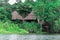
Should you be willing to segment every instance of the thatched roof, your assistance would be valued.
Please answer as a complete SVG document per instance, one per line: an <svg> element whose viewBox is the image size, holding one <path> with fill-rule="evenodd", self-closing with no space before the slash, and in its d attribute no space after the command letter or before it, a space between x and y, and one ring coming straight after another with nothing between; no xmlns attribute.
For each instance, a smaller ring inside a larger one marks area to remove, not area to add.
<svg viewBox="0 0 60 40"><path fill-rule="evenodd" d="M13 11L12 14L12 20L17 20L15 19L23 20L22 16L20 15L19 14L17 11Z"/></svg>
<svg viewBox="0 0 60 40"><path fill-rule="evenodd" d="M31 13L29 13L27 17L23 18L26 20L36 20L36 17L33 13L32 11Z"/></svg>
<svg viewBox="0 0 60 40"><path fill-rule="evenodd" d="M13 11L12 14L12 20L17 20L15 19L24 20L36 20L36 16L32 13L34 12L29 13L28 16L27 15L24 19L17 11Z"/></svg>

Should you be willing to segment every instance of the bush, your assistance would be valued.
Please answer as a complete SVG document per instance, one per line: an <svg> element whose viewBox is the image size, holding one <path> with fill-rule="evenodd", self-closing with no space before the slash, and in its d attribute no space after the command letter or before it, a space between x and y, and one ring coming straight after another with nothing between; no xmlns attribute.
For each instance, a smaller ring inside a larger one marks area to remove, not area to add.
<svg viewBox="0 0 60 40"><path fill-rule="evenodd" d="M1 22L0 20L0 33L21 33L19 34L29 33L29 32L21 28L19 28L18 24L15 24L9 21L5 22Z"/></svg>
<svg viewBox="0 0 60 40"><path fill-rule="evenodd" d="M23 28L31 33L37 33L41 32L40 27L40 25L38 23L32 22L31 23L27 22L23 22L22 26Z"/></svg>

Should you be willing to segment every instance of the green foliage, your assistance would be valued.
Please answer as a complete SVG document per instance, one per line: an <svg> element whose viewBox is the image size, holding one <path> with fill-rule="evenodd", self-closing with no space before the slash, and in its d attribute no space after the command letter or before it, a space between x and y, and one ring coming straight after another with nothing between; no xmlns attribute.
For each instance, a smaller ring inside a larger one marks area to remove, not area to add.
<svg viewBox="0 0 60 40"><path fill-rule="evenodd" d="M29 33L29 32L21 28L19 28L18 24L15 24L10 21L2 22L0 20L0 33L17 33L22 34Z"/></svg>
<svg viewBox="0 0 60 40"><path fill-rule="evenodd" d="M12 15L11 17L11 13L15 10L21 15L24 17L25 17L32 11L33 11L37 18L37 19L42 20L43 20L48 23L50 23L50 25L52 25L51 31L53 31L54 30L54 32L58 32L60 29L60 18L59 20L60 12L60 0L38 0L35 2L34 2L31 0L26 0L26 2L24 3L19 2L13 5L6 4L2 4L1 2L0 7L0 33L27 33L31 32L29 33L41 33L42 31L41 30L41 26L35 22L30 22L32 23L26 22L22 22L24 23L20 22L22 23L21 25L19 21L21 20L16 20L16 23L12 22L11 19ZM8 0L4 1L7 2L7 1ZM38 18L38 16L39 16L39 17ZM10 21L9 22L9 20L10 20ZM52 30L52 29L53 29L53 30ZM29 31L29 32L28 32L28 31Z"/></svg>
<svg viewBox="0 0 60 40"><path fill-rule="evenodd" d="M46 0L44 1L37 1L35 6L33 8L34 12L36 16L40 16L40 20L44 20L49 21L56 19L59 15L59 12L55 10L59 10L57 8L57 6L59 6L57 2L59 0L55 1L49 1L49 2Z"/></svg>
<svg viewBox="0 0 60 40"><path fill-rule="evenodd" d="M12 15L11 17L11 12L13 12L9 9L10 10L6 9L9 7L3 5L1 6L0 7L0 20L4 20L11 19Z"/></svg>
<svg viewBox="0 0 60 40"><path fill-rule="evenodd" d="M23 22L22 26L23 24L22 28L23 26L23 28L31 33L39 33L41 32L40 27L40 25L38 23L32 22L31 23L27 22ZM40 32L38 32L38 31L39 31Z"/></svg>
<svg viewBox="0 0 60 40"><path fill-rule="evenodd" d="M60 32L60 19L56 20L55 19L55 24L53 28L54 32Z"/></svg>

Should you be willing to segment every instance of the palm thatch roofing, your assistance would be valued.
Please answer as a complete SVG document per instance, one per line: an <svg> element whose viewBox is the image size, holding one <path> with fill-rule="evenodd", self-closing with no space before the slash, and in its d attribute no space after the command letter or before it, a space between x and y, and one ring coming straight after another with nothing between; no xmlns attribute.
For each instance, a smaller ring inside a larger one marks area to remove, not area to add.
<svg viewBox="0 0 60 40"><path fill-rule="evenodd" d="M24 20L36 20L36 16L32 13L34 12L29 13L24 19L17 11L13 11L12 14L12 20L17 20L15 19Z"/></svg>
<svg viewBox="0 0 60 40"><path fill-rule="evenodd" d="M12 20L17 20L15 19L23 20L22 16L20 15L19 14L17 11L13 11L12 14Z"/></svg>
<svg viewBox="0 0 60 40"><path fill-rule="evenodd" d="M26 20L36 20L36 16L32 13L34 12L32 12L28 14L29 15L24 18Z"/></svg>

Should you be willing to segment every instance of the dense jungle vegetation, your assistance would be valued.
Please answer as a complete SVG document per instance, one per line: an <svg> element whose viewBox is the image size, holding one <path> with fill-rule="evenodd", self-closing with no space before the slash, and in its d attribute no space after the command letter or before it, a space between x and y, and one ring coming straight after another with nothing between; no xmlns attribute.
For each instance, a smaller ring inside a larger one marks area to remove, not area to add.
<svg viewBox="0 0 60 40"><path fill-rule="evenodd" d="M44 33L45 34L46 33L46 34L49 34L49 33L60 33L60 0L38 0L35 2L31 0L26 0L23 4L21 1L17 3L15 3L16 4L11 5L7 3L3 3L2 2L0 3L0 33L17 33L17 34L30 34L30 33L35 33L35 34L43 34ZM34 12L34 14L36 16L37 19L36 19L36 21L31 21L30 23L29 21L25 21L23 22L17 19L15 21L12 21L12 15L11 15L14 9L15 10L20 13L21 15L24 16L24 17L27 16L27 14L28 14L32 11ZM41 21L44 21L44 24ZM23 10L22 12L21 10ZM36 22L36 21L38 21ZM44 31L43 31L44 30Z"/></svg>

